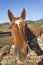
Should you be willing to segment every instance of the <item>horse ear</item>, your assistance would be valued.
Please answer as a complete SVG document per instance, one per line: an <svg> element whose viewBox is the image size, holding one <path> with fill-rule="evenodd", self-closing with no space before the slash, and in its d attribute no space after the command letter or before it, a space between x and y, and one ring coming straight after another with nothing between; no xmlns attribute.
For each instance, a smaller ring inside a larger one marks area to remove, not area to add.
<svg viewBox="0 0 43 65"><path fill-rule="evenodd" d="M11 22L14 17L11 11L10 10L9 8L8 11L8 17L10 20Z"/></svg>
<svg viewBox="0 0 43 65"><path fill-rule="evenodd" d="M24 20L26 17L26 11L24 7L23 10L21 14L21 16Z"/></svg>

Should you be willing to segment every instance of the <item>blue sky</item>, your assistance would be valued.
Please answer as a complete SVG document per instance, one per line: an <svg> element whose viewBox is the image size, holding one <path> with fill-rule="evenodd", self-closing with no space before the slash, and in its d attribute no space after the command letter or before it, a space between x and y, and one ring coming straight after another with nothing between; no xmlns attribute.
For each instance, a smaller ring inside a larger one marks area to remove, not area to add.
<svg viewBox="0 0 43 65"><path fill-rule="evenodd" d="M7 12L9 8L13 13L15 17L20 16L22 9L25 8L26 10L26 21L27 19L30 20L37 20L43 18L43 0L0 0L0 23L9 22L9 21L8 17Z"/></svg>

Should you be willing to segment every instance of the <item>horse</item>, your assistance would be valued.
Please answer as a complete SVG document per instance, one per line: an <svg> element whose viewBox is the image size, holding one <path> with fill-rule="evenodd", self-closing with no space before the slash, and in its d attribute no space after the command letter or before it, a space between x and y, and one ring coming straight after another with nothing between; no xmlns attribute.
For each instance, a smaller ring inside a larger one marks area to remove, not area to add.
<svg viewBox="0 0 43 65"><path fill-rule="evenodd" d="M26 59L27 53L28 55L28 50L31 50L29 49L29 45L28 41L30 41L35 37L41 36L40 35L40 29L38 27L34 26L33 26L29 28L28 27L26 21L25 23L26 14L26 10L24 8L23 10L20 17L14 17L13 13L9 10L11 9L8 9L8 17L11 22L10 25L12 37L13 42L15 46L18 50L18 52L22 54L23 56L22 56L24 59L23 58L22 61L25 59ZM21 58L20 56L18 60L21 61L21 59ZM24 55L26 57L24 58ZM28 43L28 44L27 45L27 43ZM18 54L18 53L17 52L17 54Z"/></svg>
<svg viewBox="0 0 43 65"><path fill-rule="evenodd" d="M24 33L23 35L23 30L27 25L25 21L26 13L25 9L23 9L20 17L14 17L13 13L9 10L11 9L8 9L8 17L10 21L10 25L12 38L13 42L15 46L18 50L19 53L17 53L18 55L19 57L17 57L17 60L21 61L25 60L28 53L29 48L26 41L25 40ZM23 57L20 56L19 55L20 53L22 56ZM14 47L14 46L13 45L13 47ZM15 53L16 53L16 52L15 51ZM22 60L22 58L23 58L23 59Z"/></svg>

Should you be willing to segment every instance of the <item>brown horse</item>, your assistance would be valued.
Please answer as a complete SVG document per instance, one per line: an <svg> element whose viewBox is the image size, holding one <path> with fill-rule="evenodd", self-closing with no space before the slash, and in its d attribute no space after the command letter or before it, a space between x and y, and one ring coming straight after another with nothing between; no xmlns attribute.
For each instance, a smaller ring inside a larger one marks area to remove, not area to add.
<svg viewBox="0 0 43 65"><path fill-rule="evenodd" d="M27 27L26 26L26 22L25 21L26 13L24 8L21 14L21 17L19 17L15 18L10 10L8 10L8 18L10 19L11 23L10 22L11 32L12 36L14 45L16 46L23 55L23 56L27 56L28 50L28 46L25 40L23 33L23 28ZM21 59L20 57L19 59Z"/></svg>
<svg viewBox="0 0 43 65"><path fill-rule="evenodd" d="M34 26L33 26L30 28L27 27L27 23L25 22L26 12L24 8L21 14L21 17L17 17L15 18L10 10L8 10L8 16L11 22L10 24L12 37L13 38L13 42L14 44L20 51L24 56L27 56L28 51L26 50L28 50L28 46L26 42L26 41L30 41L35 37L40 36L40 29L38 27Z"/></svg>

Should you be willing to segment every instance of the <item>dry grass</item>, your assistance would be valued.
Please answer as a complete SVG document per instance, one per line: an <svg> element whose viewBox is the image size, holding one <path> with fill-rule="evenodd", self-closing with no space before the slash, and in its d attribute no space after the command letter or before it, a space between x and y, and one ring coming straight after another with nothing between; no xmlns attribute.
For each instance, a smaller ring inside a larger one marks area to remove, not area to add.
<svg viewBox="0 0 43 65"><path fill-rule="evenodd" d="M11 46L12 42L12 37L9 35L1 35L0 38L0 47L4 46L5 45L10 44Z"/></svg>

